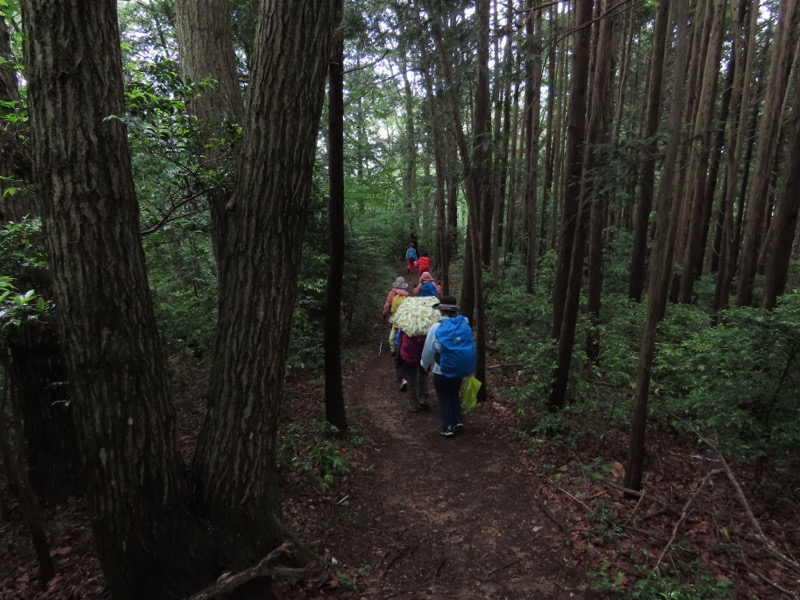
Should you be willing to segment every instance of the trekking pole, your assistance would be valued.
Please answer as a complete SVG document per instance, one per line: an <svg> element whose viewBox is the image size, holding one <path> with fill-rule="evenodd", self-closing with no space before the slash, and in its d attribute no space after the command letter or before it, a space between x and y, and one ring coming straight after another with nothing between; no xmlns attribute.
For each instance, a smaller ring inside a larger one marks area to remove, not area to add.
<svg viewBox="0 0 800 600"><path fill-rule="evenodd" d="M379 358L382 354L382 344L383 340L380 341L379 350Z"/></svg>

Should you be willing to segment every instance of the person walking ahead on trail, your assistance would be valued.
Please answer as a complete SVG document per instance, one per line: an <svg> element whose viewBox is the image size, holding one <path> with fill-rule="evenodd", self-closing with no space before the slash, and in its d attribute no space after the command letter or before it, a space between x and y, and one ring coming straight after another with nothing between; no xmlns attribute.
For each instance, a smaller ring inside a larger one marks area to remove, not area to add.
<svg viewBox="0 0 800 600"><path fill-rule="evenodd" d="M408 284L402 276L398 276L395 280L391 289L387 296L382 312L383 319L385 319L394 314L398 307L409 295L407 290ZM400 384L400 390L404 392L408 386L405 373L405 364L396 351L395 345L398 331L392 324L389 335L389 345L391 353L394 357L395 369L397 380Z"/></svg>
<svg viewBox="0 0 800 600"><path fill-rule="evenodd" d="M420 274L430 270L430 264L431 260L427 251L424 250L420 252L419 257L414 264L417 270Z"/></svg>
<svg viewBox="0 0 800 600"><path fill-rule="evenodd" d="M418 284L414 288L412 293L413 295L423 297L430 296L441 297L441 286L436 283L430 273L426 271L421 274Z"/></svg>
<svg viewBox="0 0 800 600"><path fill-rule="evenodd" d="M405 256L407 273L411 273L413 271L415 262L418 257L414 242L410 242L409 246L406 252Z"/></svg>
<svg viewBox="0 0 800 600"><path fill-rule="evenodd" d="M466 318L458 314L456 297L444 296L440 303L432 306L442 312L442 319L433 325L428 332L422 354L420 364L423 369L433 369L433 381L437 394L439 405L441 429L441 435L451 439L456 432L464 428L459 392L463 378L474 371L476 363L476 354L473 335Z"/></svg>
<svg viewBox="0 0 800 600"><path fill-rule="evenodd" d="M428 372L420 366L420 360L426 337L422 335L410 337L401 330L397 353L403 361L405 366L405 374L408 385L408 411L417 412L421 410L429 410L428 395Z"/></svg>

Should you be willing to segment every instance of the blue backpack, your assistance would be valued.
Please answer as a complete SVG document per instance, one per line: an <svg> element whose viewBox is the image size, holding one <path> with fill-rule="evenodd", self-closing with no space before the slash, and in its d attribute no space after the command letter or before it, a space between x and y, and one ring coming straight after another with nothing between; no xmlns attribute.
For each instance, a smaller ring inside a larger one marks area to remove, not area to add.
<svg viewBox="0 0 800 600"><path fill-rule="evenodd" d="M421 286L419 296L422 297L429 296L433 296L438 297L438 291L435 284L429 281L430 282L426 282Z"/></svg>
<svg viewBox="0 0 800 600"><path fill-rule="evenodd" d="M463 378L474 372L476 365L476 352L473 334L468 322L464 316L459 315L442 321L436 330L435 336L441 347L437 363L438 362L442 375L447 378Z"/></svg>

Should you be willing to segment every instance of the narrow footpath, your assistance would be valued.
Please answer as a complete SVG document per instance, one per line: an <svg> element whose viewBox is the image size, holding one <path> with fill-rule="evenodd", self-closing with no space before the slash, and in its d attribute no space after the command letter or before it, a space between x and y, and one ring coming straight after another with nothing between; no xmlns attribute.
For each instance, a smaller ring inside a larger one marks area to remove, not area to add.
<svg viewBox="0 0 800 600"><path fill-rule="evenodd" d="M570 566L562 532L548 516L536 496L540 481L523 459L524 449L510 423L514 407L488 401L465 417L466 429L451 440L440 436L435 391L430 389L432 411L411 414L406 408L406 397L395 382L392 358L378 340L386 335L383 329L375 328L375 344L360 349L355 371L346 376L345 385L349 423L364 437L361 460L343 486L341 499L323 513L320 535L330 555L340 564L360 568L359 590L351 597L364 598L494 599L587 598L583 576Z"/></svg>

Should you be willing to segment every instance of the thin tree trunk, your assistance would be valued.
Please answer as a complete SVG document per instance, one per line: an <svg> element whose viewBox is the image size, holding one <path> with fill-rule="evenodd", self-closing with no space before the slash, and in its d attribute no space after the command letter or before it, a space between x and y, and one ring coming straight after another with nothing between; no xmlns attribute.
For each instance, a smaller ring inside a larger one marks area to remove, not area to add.
<svg viewBox="0 0 800 600"><path fill-rule="evenodd" d="M330 255L326 293L326 303L323 346L325 350L325 404L326 420L344 434L347 430L347 425L342 378L341 349L341 307L345 252L344 143L344 68L343 39L340 33L334 42L329 66L328 145L330 199L329 204Z"/></svg>
<svg viewBox="0 0 800 600"><path fill-rule="evenodd" d="M669 134L657 205L659 216L650 277L648 283L648 309L640 348L629 451L624 480L626 489L640 490L644 468L645 444L650 377L655 346L657 327L665 312L675 241L675 224L680 204L672 196L672 182L676 170L681 134L681 117L683 113L684 87L690 37L688 31L688 0L676 0L676 4L677 42L669 123Z"/></svg>
<svg viewBox="0 0 800 600"><path fill-rule="evenodd" d="M753 282L758 254L761 244L762 223L766 206L771 174L777 149L777 135L781 114L780 110L787 82L792 27L796 26L795 14L798 0L781 0L777 28L769 72L769 82L767 87L762 119L757 142L758 150L754 175L748 195L748 207L737 294L737 305L748 306L753 303Z"/></svg>
<svg viewBox="0 0 800 600"><path fill-rule="evenodd" d="M734 84L733 106L726 136L727 146L732 150L727 153L725 181L725 187L721 201L722 229L721 233L719 267L713 302L713 311L717 313L728 306L731 284L737 261L737 229L733 208L740 168L742 152L748 129L747 125L750 101L751 86L747 84L750 79L756 57L755 40L759 8L757 0L753 0L750 6L749 24L745 27L744 20L747 9L747 0L741 0L738 7L733 7L734 46L736 69Z"/></svg>
<svg viewBox="0 0 800 600"><path fill-rule="evenodd" d="M569 110L567 121L566 160L566 177L563 194L558 261L553 296L553 338L558 339L560 334L568 285L579 210L586 124L587 82L589 73L591 30L588 24L592 17L593 7L593 0L576 0L575 26ZM557 390L551 398L551 407L559 409L565 395Z"/></svg>
<svg viewBox="0 0 800 600"><path fill-rule="evenodd" d="M705 63L698 100L698 110L695 117L692 141L689 151L689 162L685 195L688 204L689 222L680 286L680 301L685 304L692 301L695 281L700 275L705 238L703 228L705 224L706 204L705 188L708 171L709 150L713 115L716 99L720 57L722 46L722 33L726 4L726 0L716 0L715 5L709 8L712 20L708 43L705 52Z"/></svg>
<svg viewBox="0 0 800 600"><path fill-rule="evenodd" d="M541 83L541 62L534 46L541 32L541 11L533 11L534 0L528 0L528 15L526 21L526 86L525 104L526 124L526 153L527 171L524 206L526 242L526 289L531 294L534 288L538 255L536 216L536 206L538 182L540 123Z"/></svg>
<svg viewBox="0 0 800 600"><path fill-rule="evenodd" d="M614 99L613 88L619 36L618 18L612 14L619 3L615 0L605 0L603 13L606 17L601 20L599 27L597 53L594 76L594 85L587 136L590 147L587 153L586 164L588 188L583 192L591 195L591 216L588 267L589 271L587 297L587 308L592 324L587 337L587 354L589 358L596 361L599 356L599 332L602 288L603 284L603 248L608 215L608 194L597 182L603 183L602 174L596 173L603 161L600 155L602 148L611 142L611 126L614 108Z"/></svg>
<svg viewBox="0 0 800 600"><path fill-rule="evenodd" d="M0 398L0 456L10 486L16 494L19 508L31 534L32 541L39 565L40 580L46 582L53 578L55 574L53 562L50 554L43 514L39 504L39 500L20 463L22 449L18 447L16 457L13 453L11 443L8 437L9 426L5 404L9 393L8 381L4 379L4 383Z"/></svg>
<svg viewBox="0 0 800 600"><path fill-rule="evenodd" d="M768 310L775 307L778 296L784 293L792 251L792 245L797 230L798 210L800 210L800 93L795 92L791 114L791 120L787 125L789 145L788 156L784 171L782 188L779 197L772 232L772 250L767 264L765 285L762 306Z"/></svg>
<svg viewBox="0 0 800 600"><path fill-rule="evenodd" d="M641 173L640 198L635 221L629 280L628 297L640 303L644 287L649 223L654 193L654 188L657 144L655 136L658 131L661 109L661 101L667 34L669 22L669 0L659 0L656 12L647 100L645 135L647 145Z"/></svg>
<svg viewBox="0 0 800 600"><path fill-rule="evenodd" d="M560 410L565 403L580 293L586 242L585 235L589 212L589 204L582 195L582 180L585 149L587 77L591 54L591 29L588 25L592 18L593 10L593 0L578 0L576 7L576 26L568 135L567 140L567 183L564 194L561 244L554 297L554 332L558 342L557 362L553 385L548 403L549 410ZM568 252L566 246L568 236L571 245Z"/></svg>

